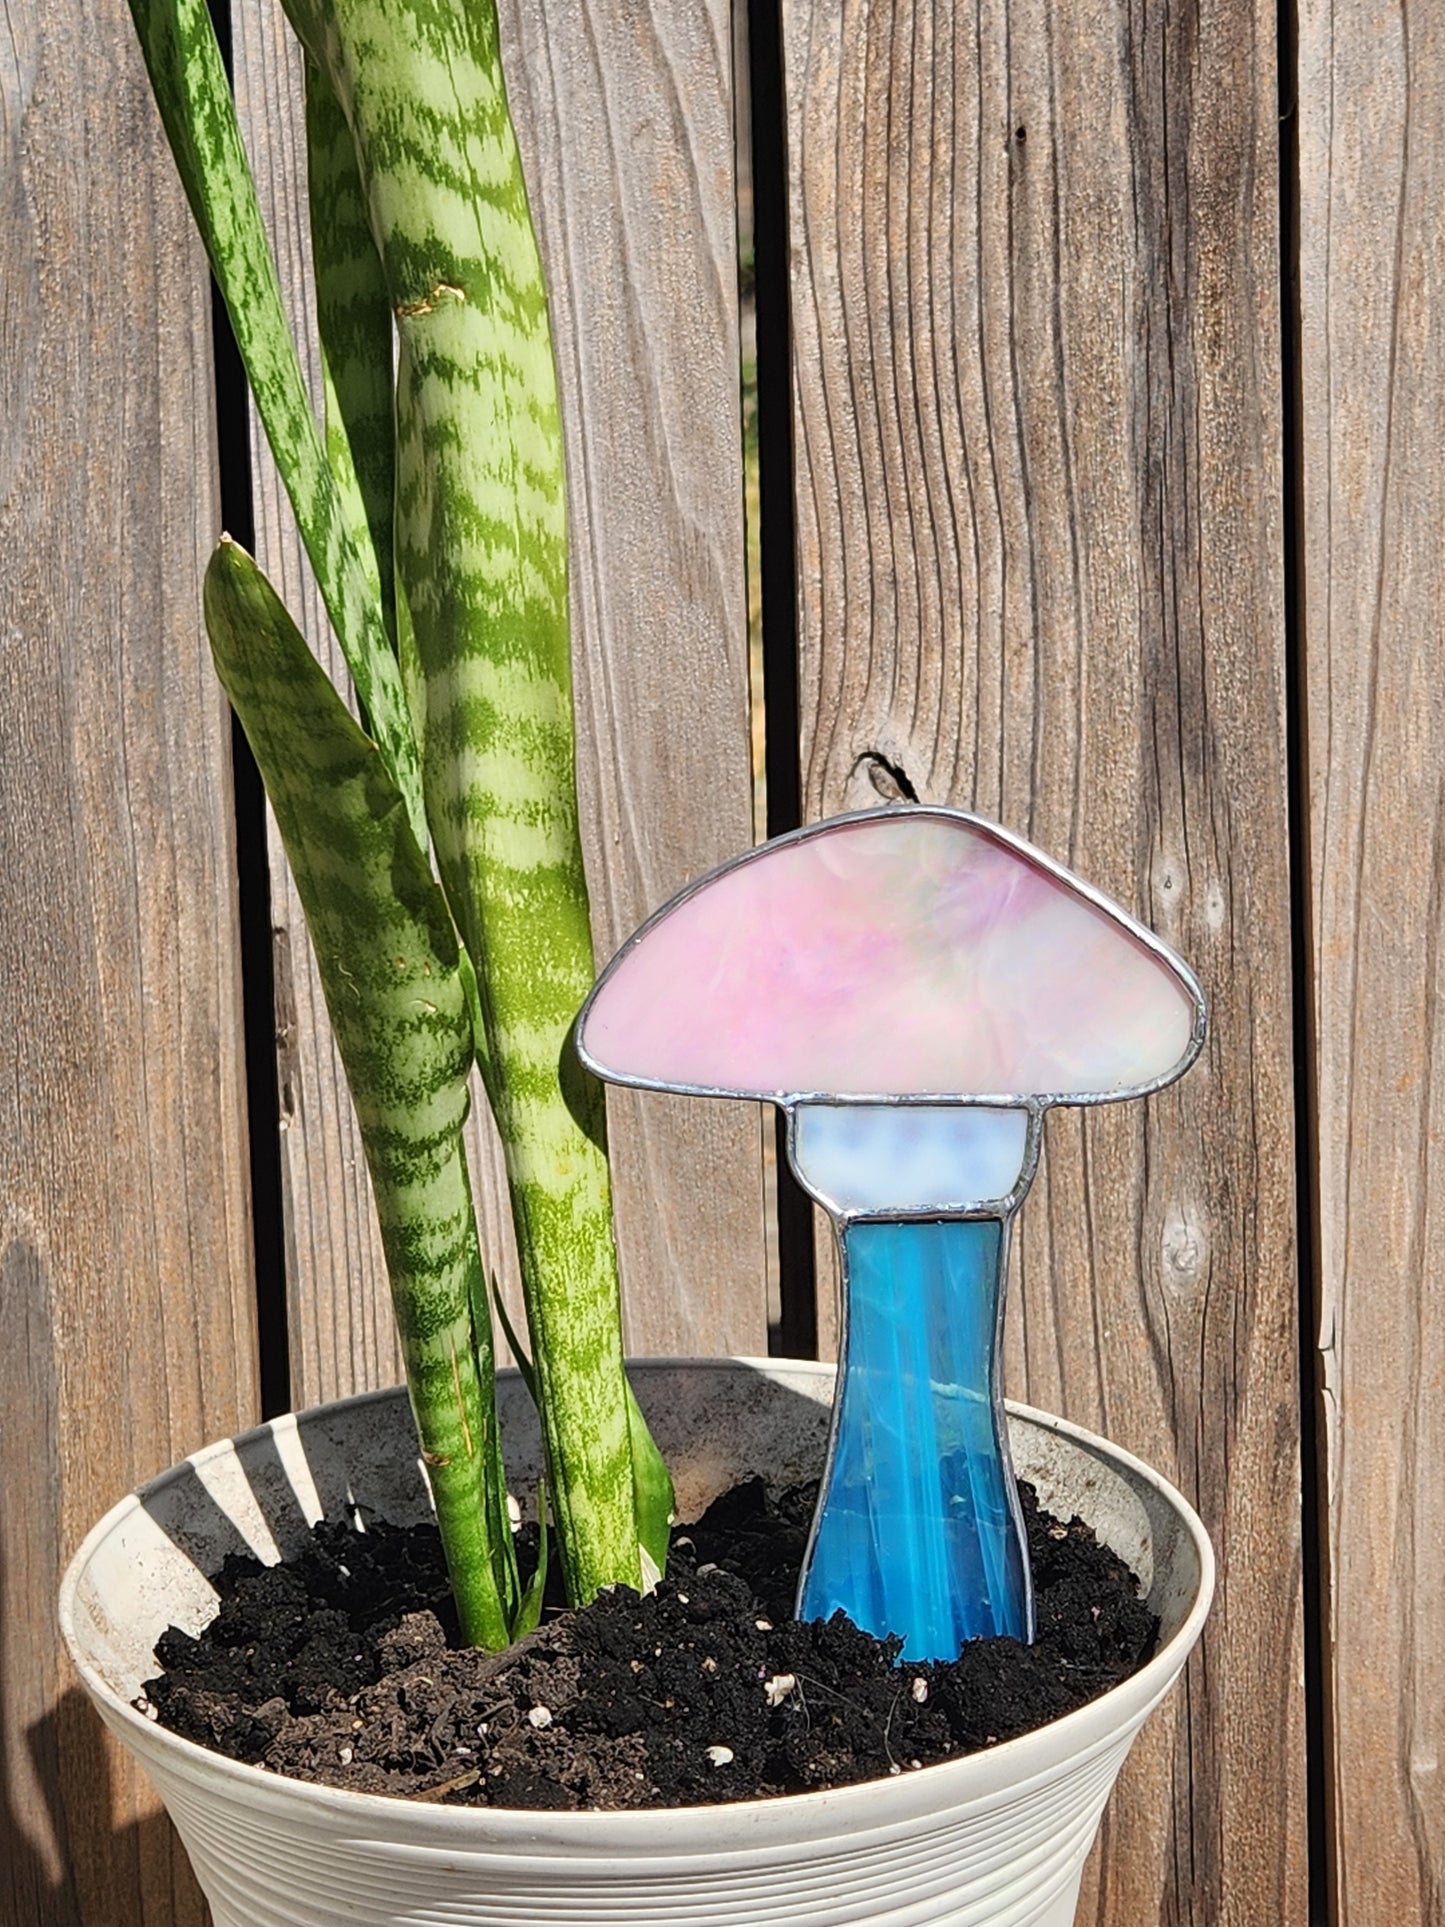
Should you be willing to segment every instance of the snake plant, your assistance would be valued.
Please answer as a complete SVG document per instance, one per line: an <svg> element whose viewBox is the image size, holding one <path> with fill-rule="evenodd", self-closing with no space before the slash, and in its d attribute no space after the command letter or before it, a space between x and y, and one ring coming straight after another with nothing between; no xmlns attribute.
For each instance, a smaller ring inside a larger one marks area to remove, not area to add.
<svg viewBox="0 0 1445 1927"><path fill-rule="evenodd" d="M557 1552L570 1599L582 1603L607 1583L641 1584L664 1560L671 1486L625 1382L601 1091L575 1064L568 1031L594 976L575 793L562 435L543 276L506 97L494 0L287 0L287 16L305 51L310 202L326 420L312 414L205 0L130 0L155 97L354 691L358 721L249 555L223 537L205 576L204 613L218 672L255 753L297 883L366 1148L418 1431L466 1638L496 1649L534 1620L540 1602L516 1571L495 1417L490 1313L462 1137L474 1064L496 1118L507 1161Z"/></svg>

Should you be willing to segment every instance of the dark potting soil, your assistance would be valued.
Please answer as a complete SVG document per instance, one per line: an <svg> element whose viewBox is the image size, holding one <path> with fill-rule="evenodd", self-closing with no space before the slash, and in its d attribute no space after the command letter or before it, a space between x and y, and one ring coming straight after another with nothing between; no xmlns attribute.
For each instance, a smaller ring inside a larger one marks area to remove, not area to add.
<svg viewBox="0 0 1445 1927"><path fill-rule="evenodd" d="M435 1528L322 1524L302 1557L275 1568L232 1556L219 1576L220 1612L198 1639L171 1628L155 1648L163 1671L136 1705L178 1733L231 1757L304 1780L449 1804L610 1809L728 1801L812 1790L908 1771L1007 1739L1071 1710L1126 1678L1151 1656L1158 1628L1126 1566L1080 1520L1055 1521L1021 1482L1036 1595L1038 1638L1031 1648L1006 1638L971 1641L954 1663L898 1663L898 1642L870 1638L839 1613L827 1622L799 1623L789 1616L817 1488L771 1497L759 1481L736 1489L674 1538L667 1579L646 1599L618 1587L582 1611L548 1610L538 1630L500 1656L460 1647Z"/></svg>

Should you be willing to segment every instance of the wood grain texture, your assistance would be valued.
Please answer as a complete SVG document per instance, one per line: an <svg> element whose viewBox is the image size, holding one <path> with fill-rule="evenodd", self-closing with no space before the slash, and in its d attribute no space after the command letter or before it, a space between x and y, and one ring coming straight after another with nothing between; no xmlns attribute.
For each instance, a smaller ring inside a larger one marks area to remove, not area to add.
<svg viewBox="0 0 1445 1927"><path fill-rule="evenodd" d="M976 806L1032 839L1132 908L1197 966L1214 1018L1206 1056L1181 1086L1146 1105L1051 1120L1044 1168L1024 1212L1006 1348L1009 1390L1100 1428L1177 1478L1200 1506L1222 1550L1220 1591L1202 1652L1131 1758L1089 1875L1079 1919L1099 1924L1301 1922L1305 1903L1289 913L1282 571L1274 10L1254 0L1070 7L1028 0L784 0L789 125L805 802L809 816L877 802L904 777L920 799Z"/></svg>
<svg viewBox="0 0 1445 1927"><path fill-rule="evenodd" d="M216 531L207 281L122 4L19 0L0 17L0 823L0 1731L0 1919L28 1927L106 1922L196 1927L204 1910L155 1798L112 1748L60 1655L53 1604L62 1564L99 1514L144 1476L258 1416L239 1016L229 726L201 634L198 579Z"/></svg>
<svg viewBox="0 0 1445 1927"><path fill-rule="evenodd" d="M1445 358L1437 310L1445 260L1439 210L1445 187L1445 17L1425 0L1366 7L1343 0L1307 0L1300 13L1301 260L1305 621L1318 1107L1320 1323L1330 1578L1326 1643L1335 1740L1334 1843L1340 1927L1421 1927L1445 1919L1445 1657L1441 1643L1445 1529L1436 1495L1445 1440L1445 1309L1438 1286L1445 1255L1442 896L1445 891L1445 691L1440 580Z"/></svg>
<svg viewBox="0 0 1445 1927"><path fill-rule="evenodd" d="M501 6L511 98L549 274L568 446L580 780L599 959L681 884L752 841L729 10L720 0L640 34L631 9L609 0L541 15L534 9ZM760 1138L754 1109L626 1097L610 1104L627 1344L637 1354L766 1350ZM273 867L294 1399L300 1404L399 1377L364 1165L295 895L278 851ZM237 9L235 61L238 103L292 314L304 334L311 305L299 60L277 6ZM329 641L283 493L257 435L257 554L311 638ZM517 1316L516 1256L495 1132L479 1098L469 1147L488 1257Z"/></svg>

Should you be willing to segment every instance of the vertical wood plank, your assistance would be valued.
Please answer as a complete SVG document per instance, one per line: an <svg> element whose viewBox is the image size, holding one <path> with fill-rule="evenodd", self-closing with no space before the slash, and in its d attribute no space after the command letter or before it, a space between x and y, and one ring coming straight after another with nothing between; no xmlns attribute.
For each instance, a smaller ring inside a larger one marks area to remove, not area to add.
<svg viewBox="0 0 1445 1927"><path fill-rule="evenodd" d="M1445 357L1437 311L1445 260L1439 210L1445 187L1445 17L1418 0L1305 0L1299 22L1305 669L1308 693L1314 994L1317 1039L1320 1332L1329 1528L1328 1677L1334 1735L1333 1850L1340 1927L1424 1927L1445 1917L1445 1658L1441 1644L1445 1530L1436 1497L1445 1437L1445 1314L1438 1283L1445 1256L1445 1097L1441 933L1445 888L1445 682L1442 677L1440 449L1445 442Z"/></svg>
<svg viewBox="0 0 1445 1927"><path fill-rule="evenodd" d="M153 109L127 11L113 0L18 0L0 20L0 823L0 1726L0 1918L33 1927L106 1921L193 1927L204 1918L198 1893L154 1797L106 1739L60 1654L53 1607L61 1566L96 1517L141 1478L258 1416L240 1029L228 719L201 632L198 581L217 531L207 279Z"/></svg>
<svg viewBox="0 0 1445 1927"><path fill-rule="evenodd" d="M1289 914L1282 582L1274 10L1253 0L1068 8L1042 0L783 0L789 123L805 800L810 817L911 791L994 814L1119 898L1195 963L1212 1003L1207 1056L1182 1085L1145 1105L1051 1119L1044 1168L1024 1212L1008 1332L1008 1388L1101 1429L1180 1479L1222 1547L1220 1592L1202 1653L1132 1755L1089 1876L1079 1919L1097 1923L1302 1921L1305 1905Z"/></svg>
<svg viewBox="0 0 1445 1927"><path fill-rule="evenodd" d="M639 28L631 9L609 0L543 15L504 3L501 8L510 93L549 273L568 444L580 780L599 957L607 955L654 906L752 839L729 9L724 0ZM760 1138L754 1109L623 1098L610 1107L627 1340L634 1353L765 1351ZM278 850L273 869L282 1083L294 1376L298 1403L398 1377L366 1174L294 890ZM237 10L236 93L292 311L304 334L311 309L300 64L278 6ZM336 661L280 487L257 435L257 545L263 564ZM470 1149L487 1252L516 1311L516 1262L495 1135L478 1094Z"/></svg>

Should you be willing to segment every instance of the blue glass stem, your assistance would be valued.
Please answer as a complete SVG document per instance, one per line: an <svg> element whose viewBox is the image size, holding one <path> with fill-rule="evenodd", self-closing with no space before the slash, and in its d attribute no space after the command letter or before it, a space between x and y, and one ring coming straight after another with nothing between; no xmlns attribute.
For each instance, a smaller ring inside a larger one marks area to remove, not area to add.
<svg viewBox="0 0 1445 1927"><path fill-rule="evenodd" d="M905 1659L952 1659L969 1638L1006 1633L1026 1643L1033 1634L1032 1588L995 1370L1007 1240L999 1219L904 1221L853 1220L842 1231L847 1327L830 1462L799 1590L799 1618L821 1618L840 1608L870 1634L901 1636Z"/></svg>

